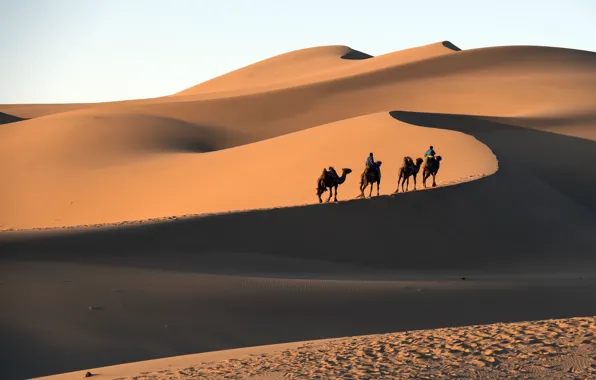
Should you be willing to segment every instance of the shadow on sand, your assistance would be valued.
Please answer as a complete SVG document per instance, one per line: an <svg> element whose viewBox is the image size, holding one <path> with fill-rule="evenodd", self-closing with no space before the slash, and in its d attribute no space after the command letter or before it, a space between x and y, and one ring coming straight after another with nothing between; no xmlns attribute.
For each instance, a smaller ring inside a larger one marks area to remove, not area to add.
<svg viewBox="0 0 596 380"><path fill-rule="evenodd" d="M596 244L596 177L586 175L582 163L596 160L596 142L503 124L473 116L405 112L395 111L390 114L399 121L421 126L455 130L474 136L492 148L499 160L499 171L492 176L458 185L399 195L329 204L232 213L121 227L109 227L84 231L77 230L49 231L41 234L7 233L0 234L0 248L3 257L24 260L31 258L82 262L174 252L191 255L226 253L231 254L253 253L307 260L317 260L378 268L406 270L549 271L593 261ZM445 157L444 165L449 165L449 158Z"/></svg>
<svg viewBox="0 0 596 380"><path fill-rule="evenodd" d="M1 112L0 113L0 125L12 123L22 121L27 120L29 119L23 118Z"/></svg>
<svg viewBox="0 0 596 380"><path fill-rule="evenodd" d="M9 343L1 347L0 373L10 380L138 360L246 346L310 339L506 321L595 315L594 281L577 279L579 270L593 271L596 242L595 179L584 173L582 162L592 163L596 156L595 142L518 127L471 116L402 112L391 112L393 118L416 125L455 130L470 134L491 147L498 157L500 168L494 175L463 184L404 194L330 204L225 214L138 225L87 230L46 231L41 233L0 233L0 305L0 338ZM202 257L247 257L246 262L253 260L257 253L263 265L286 258L303 260L306 272L313 261L399 269L416 273L432 270L463 274L473 271L541 272L551 274L567 271L575 272L574 280L558 281L555 275L540 283L486 282L472 280L417 283L397 282L308 282L232 277L203 276Z"/></svg>

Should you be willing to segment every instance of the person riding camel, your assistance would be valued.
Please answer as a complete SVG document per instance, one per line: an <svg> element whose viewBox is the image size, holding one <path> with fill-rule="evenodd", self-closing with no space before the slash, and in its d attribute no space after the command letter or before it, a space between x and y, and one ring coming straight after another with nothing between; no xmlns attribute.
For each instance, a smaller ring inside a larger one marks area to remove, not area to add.
<svg viewBox="0 0 596 380"><path fill-rule="evenodd" d="M434 158L434 157L436 154L433 148L433 146L430 146L428 150L426 151L424 155L424 159L425 159L427 163L429 158Z"/></svg>
<svg viewBox="0 0 596 380"><path fill-rule="evenodd" d="M375 162L372 151L367 158L366 161L366 168L369 170L373 170L377 176L379 171L378 167Z"/></svg>

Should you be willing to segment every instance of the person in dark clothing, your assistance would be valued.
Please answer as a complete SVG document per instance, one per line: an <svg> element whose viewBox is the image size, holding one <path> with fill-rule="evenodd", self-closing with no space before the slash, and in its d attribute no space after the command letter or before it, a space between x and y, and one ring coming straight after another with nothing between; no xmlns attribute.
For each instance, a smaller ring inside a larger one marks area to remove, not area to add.
<svg viewBox="0 0 596 380"><path fill-rule="evenodd" d="M372 151L367 158L366 161L366 167L370 169L368 170L373 170L377 175L378 173L378 168L375 162Z"/></svg>

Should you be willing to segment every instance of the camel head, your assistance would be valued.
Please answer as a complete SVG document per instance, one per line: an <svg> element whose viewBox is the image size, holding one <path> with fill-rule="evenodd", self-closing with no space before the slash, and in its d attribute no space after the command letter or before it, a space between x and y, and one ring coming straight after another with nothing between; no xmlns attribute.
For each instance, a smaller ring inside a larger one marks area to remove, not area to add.
<svg viewBox="0 0 596 380"><path fill-rule="evenodd" d="M417 166L421 165L424 160L421 158L417 158L416 160L416 164Z"/></svg>
<svg viewBox="0 0 596 380"><path fill-rule="evenodd" d="M353 171L349 168L343 168L342 171L342 173L344 173L348 174L352 172Z"/></svg>
<svg viewBox="0 0 596 380"><path fill-rule="evenodd" d="M442 158L439 154L439 156L436 156L436 159L438 162L442 160Z"/></svg>
<svg viewBox="0 0 596 380"><path fill-rule="evenodd" d="M375 164L380 167L382 165L382 161L376 161Z"/></svg>

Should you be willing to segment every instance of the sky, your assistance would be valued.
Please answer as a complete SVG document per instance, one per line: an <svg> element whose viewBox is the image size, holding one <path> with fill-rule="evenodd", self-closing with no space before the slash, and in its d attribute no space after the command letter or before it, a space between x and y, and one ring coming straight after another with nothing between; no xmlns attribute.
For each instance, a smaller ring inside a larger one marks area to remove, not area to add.
<svg viewBox="0 0 596 380"><path fill-rule="evenodd" d="M244 66L288 51L323 45L344 45L374 55L447 40L464 49L508 45L542 45L596 51L596 0L432 0L219 0L103 0L0 0L0 103L76 103L148 98L169 95Z"/></svg>

